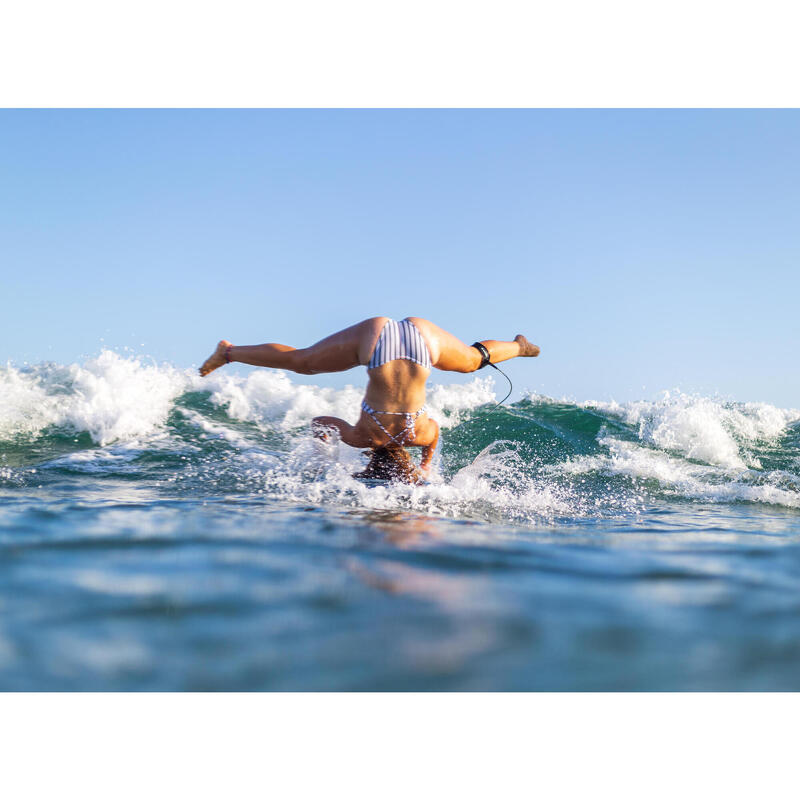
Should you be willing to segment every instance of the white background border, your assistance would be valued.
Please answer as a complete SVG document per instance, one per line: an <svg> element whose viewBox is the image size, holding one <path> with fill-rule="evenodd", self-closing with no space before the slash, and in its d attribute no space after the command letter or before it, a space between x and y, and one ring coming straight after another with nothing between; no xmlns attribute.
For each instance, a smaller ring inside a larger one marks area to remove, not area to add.
<svg viewBox="0 0 800 800"><path fill-rule="evenodd" d="M54 694L6 695L0 702L4 719L0 740L3 757L3 795L14 800L49 797L126 798L329 798L334 797L418 800L425 798L653 798L796 798L796 738L792 735L798 708L797 694L340 694Z"/></svg>
<svg viewBox="0 0 800 800"><path fill-rule="evenodd" d="M486 107L701 107L798 105L797 13L789 2L574 2L357 2L152 2L126 3L30 0L3 4L0 14L0 104L9 107L73 106ZM47 797L275 797L484 798L543 797L787 797L795 794L793 721L798 709L797 695L545 694L351 695L106 695L8 694L0 697L3 795L14 799Z"/></svg>
<svg viewBox="0 0 800 800"><path fill-rule="evenodd" d="M360 106L493 107L516 106L793 106L798 104L798 5L783 1L699 0L622 0L541 2L513 0L406 0L402 3L376 0L295 0L291 2L144 0L136 3L101 0L6 0L0 13L0 103L7 106Z"/></svg>

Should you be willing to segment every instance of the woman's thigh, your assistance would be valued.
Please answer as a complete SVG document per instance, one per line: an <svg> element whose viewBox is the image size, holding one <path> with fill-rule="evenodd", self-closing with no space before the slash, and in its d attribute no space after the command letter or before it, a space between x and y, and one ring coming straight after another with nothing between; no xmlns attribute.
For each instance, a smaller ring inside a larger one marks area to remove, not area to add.
<svg viewBox="0 0 800 800"><path fill-rule="evenodd" d="M432 366L445 371L470 372L475 371L480 365L481 357L476 349L466 344L449 332L429 321L421 318L411 317L409 318L420 331L427 342L431 353Z"/></svg>
<svg viewBox="0 0 800 800"><path fill-rule="evenodd" d="M387 319L386 317L373 317L329 336L312 345L297 352L305 367L311 373L319 373L343 371L368 363L370 356L381 330Z"/></svg>

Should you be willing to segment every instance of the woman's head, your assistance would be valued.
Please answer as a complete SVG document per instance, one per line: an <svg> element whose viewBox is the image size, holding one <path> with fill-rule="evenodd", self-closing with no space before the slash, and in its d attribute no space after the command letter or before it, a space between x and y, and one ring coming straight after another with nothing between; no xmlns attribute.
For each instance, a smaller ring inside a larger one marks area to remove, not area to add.
<svg viewBox="0 0 800 800"><path fill-rule="evenodd" d="M396 481L411 484L423 483L424 478L406 450L400 446L384 446L376 448L371 451L370 460L363 472L354 474L354 477L370 479Z"/></svg>

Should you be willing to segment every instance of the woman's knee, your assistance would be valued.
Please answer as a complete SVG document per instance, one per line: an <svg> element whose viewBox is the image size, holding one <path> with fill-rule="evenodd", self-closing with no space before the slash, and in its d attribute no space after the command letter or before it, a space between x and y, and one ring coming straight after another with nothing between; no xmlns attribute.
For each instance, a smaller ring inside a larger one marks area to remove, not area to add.
<svg viewBox="0 0 800 800"><path fill-rule="evenodd" d="M469 359L460 365L455 371L466 374L475 372L480 368L481 360L479 356L477 359Z"/></svg>
<svg viewBox="0 0 800 800"><path fill-rule="evenodd" d="M471 373L476 371L481 367L482 361L482 357L476 348L471 347L461 344L459 347L452 347L441 353L436 366L441 369L462 373Z"/></svg>
<svg viewBox="0 0 800 800"><path fill-rule="evenodd" d="M467 362L467 368L464 372L474 372L481 368L483 362L483 358L480 352L474 347L470 346L466 355L465 358Z"/></svg>
<svg viewBox="0 0 800 800"><path fill-rule="evenodd" d="M314 374L319 370L315 370L311 354L308 348L291 351L291 362L288 368L292 371L299 374L310 375Z"/></svg>

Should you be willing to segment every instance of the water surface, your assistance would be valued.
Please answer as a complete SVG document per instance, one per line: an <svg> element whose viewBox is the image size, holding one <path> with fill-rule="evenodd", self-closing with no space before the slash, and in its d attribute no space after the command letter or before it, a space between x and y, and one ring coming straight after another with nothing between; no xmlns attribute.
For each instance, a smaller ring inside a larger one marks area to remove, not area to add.
<svg viewBox="0 0 800 800"><path fill-rule="evenodd" d="M800 412L673 393L635 404L569 403L534 396L492 412L492 381L478 378L462 386L433 386L429 405L444 429L434 482L428 487L367 486L350 477L365 461L359 451L313 442L306 423L317 413L355 419L361 392L296 385L282 372L254 371L246 379L218 373L202 382L187 372L106 352L85 364L0 369L0 689L17 690L792 690L800 686Z"/></svg>

